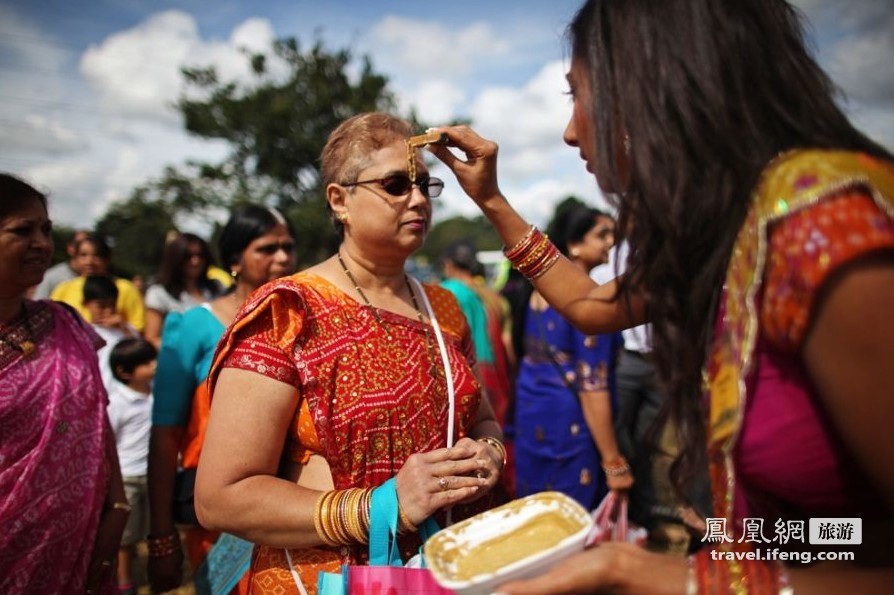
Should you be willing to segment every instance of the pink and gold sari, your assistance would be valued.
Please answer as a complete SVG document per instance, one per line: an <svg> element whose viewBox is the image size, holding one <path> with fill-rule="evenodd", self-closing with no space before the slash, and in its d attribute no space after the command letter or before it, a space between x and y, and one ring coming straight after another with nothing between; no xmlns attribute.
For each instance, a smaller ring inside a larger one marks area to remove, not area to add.
<svg viewBox="0 0 894 595"><path fill-rule="evenodd" d="M745 519L763 521L763 537L773 541L776 523L803 522L812 517L862 517L867 524L889 522L890 512L843 444L800 358L818 297L838 271L868 255L894 251L894 164L862 154L841 151L805 150L785 153L766 169L755 192L749 214L737 238L723 288L704 378L709 411L708 450L715 518L723 519L726 536L718 546L723 550L750 550L756 543L742 538ZM740 593L776 593L779 566L762 562L711 563L707 548L696 557L700 584L735 585Z"/></svg>
<svg viewBox="0 0 894 595"><path fill-rule="evenodd" d="M0 346L0 526L0 593L83 593L110 472L104 456L109 435L106 413L107 396L100 377L96 349L102 341L87 324L53 301L25 302L37 351L29 358L7 346ZM9 334L27 334L23 320Z"/></svg>

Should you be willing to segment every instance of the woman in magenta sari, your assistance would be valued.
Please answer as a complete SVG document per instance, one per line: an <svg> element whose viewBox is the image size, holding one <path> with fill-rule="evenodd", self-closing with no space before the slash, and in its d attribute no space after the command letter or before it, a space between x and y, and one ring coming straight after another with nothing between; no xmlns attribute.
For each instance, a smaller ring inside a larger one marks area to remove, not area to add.
<svg viewBox="0 0 894 595"><path fill-rule="evenodd" d="M32 301L24 298L27 289L39 283L50 263L53 248L45 195L9 174L0 174L0 437L0 593L114 593L114 562L129 510L123 488L114 441L106 415L107 398L100 375L96 350L103 342L74 311L53 301Z"/></svg>

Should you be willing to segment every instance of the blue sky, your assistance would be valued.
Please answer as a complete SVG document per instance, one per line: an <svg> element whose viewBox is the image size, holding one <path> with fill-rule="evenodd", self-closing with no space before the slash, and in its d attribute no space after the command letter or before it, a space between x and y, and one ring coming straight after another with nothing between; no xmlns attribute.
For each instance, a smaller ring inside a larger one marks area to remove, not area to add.
<svg viewBox="0 0 894 595"><path fill-rule="evenodd" d="M355 55L370 55L375 70L387 76L404 107L413 106L426 121L437 122L460 116L471 118L477 130L501 144L501 189L534 222L546 222L556 201L572 193L599 205L602 199L574 151L562 145L561 135L570 110L564 83L565 62L564 29L581 0L453 0L449 2L330 0L152 0L30 0L2 0L0 12L0 170L15 172L50 192L54 219L66 225L88 226L115 200L126 198L134 186L159 175L165 165L182 163L188 158L214 160L224 152L222 146L186 136L176 112L170 107L180 93L179 68L185 64L212 65L235 80L247 76L238 46L262 49L275 37L294 36L307 45L318 35L329 49L351 48ZM821 62L849 95L848 109L860 127L889 147L894 147L894 4L893 0L795 0L809 18L811 37ZM447 174L448 184L438 216L476 213Z"/></svg>

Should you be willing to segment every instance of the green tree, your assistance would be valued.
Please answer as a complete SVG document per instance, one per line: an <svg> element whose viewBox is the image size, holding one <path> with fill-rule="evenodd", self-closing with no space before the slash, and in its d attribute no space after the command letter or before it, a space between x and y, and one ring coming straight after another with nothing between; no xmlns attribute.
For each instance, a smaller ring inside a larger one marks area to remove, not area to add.
<svg viewBox="0 0 894 595"><path fill-rule="evenodd" d="M184 68L186 88L178 103L187 132L206 139L224 141L230 149L220 162L191 161L165 169L160 177L135 190L130 200L139 205L150 200L163 202L163 210L179 221L185 216L219 218L218 211L249 202L279 207L295 228L299 266L317 262L331 253L336 240L320 185L319 156L329 134L342 120L361 112L379 110L393 112L397 106L386 77L375 72L368 57L361 56L356 66L350 50L327 51L319 40L304 50L295 37L276 40L268 52L245 54L253 77L247 82L224 81L214 67ZM426 128L412 112L407 117L420 130Z"/></svg>
<svg viewBox="0 0 894 595"><path fill-rule="evenodd" d="M304 52L295 37L275 41L270 53L246 54L255 80L247 84L222 81L214 67L184 69L187 89L178 104L188 131L202 138L226 140L231 150L221 163L191 163L189 175L171 170L162 182L166 191L185 198L185 193L193 194L196 209L221 204L231 206L250 201L276 206L284 212L296 229L299 259L304 264L317 260L331 248L334 237L320 186L319 156L328 135L341 121L357 113L376 110L392 111L396 105L385 76L375 73L368 57L361 57L357 76L351 77L348 72L353 58L348 50L326 51L319 39ZM278 75L283 64L287 72L286 76Z"/></svg>
<svg viewBox="0 0 894 595"><path fill-rule="evenodd" d="M112 250L112 263L115 274L129 278L140 274L146 279L155 274L161 259L166 234L175 227L175 209L170 202L155 199L148 188L138 188L128 200L115 202L97 223L96 232L107 238Z"/></svg>
<svg viewBox="0 0 894 595"><path fill-rule="evenodd" d="M502 241L492 226L482 214L473 218L458 216L444 220L433 226L424 245L417 254L418 257L435 267L437 267L441 257L448 245L457 240L464 239L471 240L479 251L486 250L495 250L501 248Z"/></svg>

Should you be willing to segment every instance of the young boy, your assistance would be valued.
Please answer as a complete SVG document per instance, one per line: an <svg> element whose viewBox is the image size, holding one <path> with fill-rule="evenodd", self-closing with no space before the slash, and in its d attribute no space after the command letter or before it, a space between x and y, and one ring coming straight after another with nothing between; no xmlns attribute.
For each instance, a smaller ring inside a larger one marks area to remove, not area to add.
<svg viewBox="0 0 894 595"><path fill-rule="evenodd" d="M152 406L151 385L155 375L157 352L154 346L142 338L126 338L114 345L108 358L114 379L107 388L109 395L108 415L115 437L125 490L131 510L124 533L118 557L118 587L120 593L136 593L133 577L133 563L136 543L145 537L148 532L148 507L147 470Z"/></svg>
<svg viewBox="0 0 894 595"><path fill-rule="evenodd" d="M105 275L92 275L85 278L83 289L83 305L89 316L89 320L98 334L105 340L105 346L96 352L99 359L100 369L104 384L108 391L113 379L113 375L109 363L109 353L114 345L124 338L137 336L138 332L121 317L117 310L118 288L113 278Z"/></svg>

